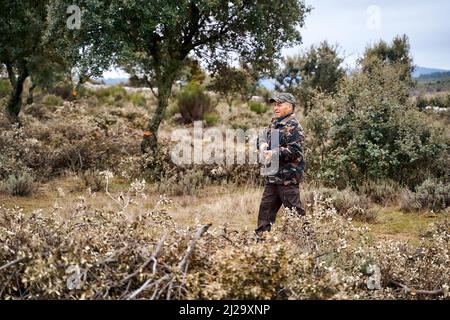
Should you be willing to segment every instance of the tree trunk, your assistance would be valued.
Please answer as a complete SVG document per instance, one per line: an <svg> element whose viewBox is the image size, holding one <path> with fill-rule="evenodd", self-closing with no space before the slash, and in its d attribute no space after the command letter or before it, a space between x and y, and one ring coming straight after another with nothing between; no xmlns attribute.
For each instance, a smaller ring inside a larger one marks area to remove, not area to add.
<svg viewBox="0 0 450 320"><path fill-rule="evenodd" d="M30 77L30 87L28 92L27 101L27 105L31 105L33 102L33 92L36 87L36 84L32 81L32 77Z"/></svg>
<svg viewBox="0 0 450 320"><path fill-rule="evenodd" d="M13 88L16 86L16 80L17 82L16 76L14 72L12 64L9 62L6 63L7 71L10 83Z"/></svg>
<svg viewBox="0 0 450 320"><path fill-rule="evenodd" d="M147 131L145 131L141 145L141 149L143 153L147 153L149 150L156 151L157 145L157 135L160 124L163 120L166 109L168 105L171 89L172 81L165 81L162 83L158 84L158 105L156 110L153 116L150 120L148 124Z"/></svg>
<svg viewBox="0 0 450 320"><path fill-rule="evenodd" d="M13 91L6 107L6 113L12 122L19 122L18 119L22 104L21 96L23 91L23 86L25 81L29 74L28 70L25 65L20 69L20 73L13 88Z"/></svg>

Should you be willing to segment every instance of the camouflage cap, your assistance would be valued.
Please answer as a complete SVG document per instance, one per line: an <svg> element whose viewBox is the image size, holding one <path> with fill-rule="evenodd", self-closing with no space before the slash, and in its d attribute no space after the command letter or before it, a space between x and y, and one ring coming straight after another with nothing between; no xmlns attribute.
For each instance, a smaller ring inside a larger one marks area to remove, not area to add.
<svg viewBox="0 0 450 320"><path fill-rule="evenodd" d="M277 102L281 103L286 102L290 103L295 107L296 102L295 98L292 94L288 93L281 93L276 96L269 99L269 102L272 103Z"/></svg>

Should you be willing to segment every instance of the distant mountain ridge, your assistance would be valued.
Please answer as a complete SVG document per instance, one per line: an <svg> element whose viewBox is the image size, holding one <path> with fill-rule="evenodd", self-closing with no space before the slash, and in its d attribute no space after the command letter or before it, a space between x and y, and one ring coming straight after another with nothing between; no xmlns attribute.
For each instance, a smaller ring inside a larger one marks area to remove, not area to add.
<svg viewBox="0 0 450 320"><path fill-rule="evenodd" d="M441 69L431 68L416 66L415 70L413 73L413 78L427 79L429 78L434 79L442 77L448 77L450 72L449 70ZM98 79L103 82L107 85L127 84L128 78L119 77L121 78L104 78ZM265 87L270 90L274 90L275 84L274 86L275 79L268 78L264 78L259 81L261 86Z"/></svg>
<svg viewBox="0 0 450 320"><path fill-rule="evenodd" d="M413 71L413 77L415 78L419 78L417 77L428 75L442 73L450 72L450 70L438 69L434 68L430 68L417 66L415 69L414 73Z"/></svg>

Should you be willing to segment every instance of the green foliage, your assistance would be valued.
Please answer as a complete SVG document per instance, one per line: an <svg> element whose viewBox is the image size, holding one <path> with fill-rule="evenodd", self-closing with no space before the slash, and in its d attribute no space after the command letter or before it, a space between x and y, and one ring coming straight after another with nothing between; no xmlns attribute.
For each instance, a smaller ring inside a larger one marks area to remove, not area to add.
<svg viewBox="0 0 450 320"><path fill-rule="evenodd" d="M52 14L52 6L58 1L40 1L36 3L28 0L20 2L16 1L2 2L0 6L0 55L0 64L6 66L10 80L14 87L9 101L6 110L11 120L17 121L22 105L21 96L25 79L31 75L32 83L48 90L58 81L64 78L68 69L70 70L67 54L72 48L70 42L62 40L61 34L68 28L56 29L52 27L52 23L60 18L66 20L65 14ZM59 12L66 12L67 6Z"/></svg>
<svg viewBox="0 0 450 320"><path fill-rule="evenodd" d="M437 93L430 95L421 95L417 98L415 103L416 107L420 110L425 110L425 108L429 106L433 107L446 108L450 108L450 92L443 92L445 93L437 94Z"/></svg>
<svg viewBox="0 0 450 320"><path fill-rule="evenodd" d="M27 172L22 172L21 174L15 175L10 175L7 180L3 184L2 189L8 193L13 196L27 196L33 193L35 189L35 184L33 176Z"/></svg>
<svg viewBox="0 0 450 320"><path fill-rule="evenodd" d="M104 88L101 88L97 90L95 95L100 99L105 98L112 96L114 100L118 99L121 100L127 93L123 86L119 85L115 85L113 86L108 86Z"/></svg>
<svg viewBox="0 0 450 320"><path fill-rule="evenodd" d="M412 78L412 74L414 70L413 60L410 51L410 46L408 37L404 35L402 36L398 36L394 38L391 44L381 41L373 46L367 48L363 57L360 61L362 66L363 72L370 74L374 71L377 73L380 66L388 67L394 69L397 76L397 80L404 82L409 86L413 86L414 82Z"/></svg>
<svg viewBox="0 0 450 320"><path fill-rule="evenodd" d="M52 94L48 95L47 95L43 98L42 103L46 106L52 107L53 106L59 106L63 105L63 101L61 97L54 95L50 95Z"/></svg>
<svg viewBox="0 0 450 320"><path fill-rule="evenodd" d="M256 113L260 115L267 112L270 108L269 107L266 103L262 103L254 101L250 101L248 104L251 111Z"/></svg>
<svg viewBox="0 0 450 320"><path fill-rule="evenodd" d="M131 93L128 97L128 98L134 105L142 107L146 105L146 99L141 93L135 92L136 93Z"/></svg>
<svg viewBox="0 0 450 320"><path fill-rule="evenodd" d="M201 85L205 81L206 77L206 73L205 72L202 68L198 60L188 57L187 56L182 73L181 78L188 82L195 82Z"/></svg>
<svg viewBox="0 0 450 320"><path fill-rule="evenodd" d="M217 124L219 120L219 116L217 113L211 112L207 112L203 114L203 119L208 126L213 126Z"/></svg>
<svg viewBox="0 0 450 320"><path fill-rule="evenodd" d="M96 42L98 38L102 38L113 45L104 47L114 52L115 62L136 74L142 75L158 89L158 107L147 128L156 134L144 139L141 145L143 150L150 148L155 149L158 129L166 110L174 81L179 78L188 57L193 54L200 58L211 71L219 65L228 64L237 57L245 64L251 65L255 71L269 73L275 69L276 59L280 57L281 48L301 43L299 28L303 26L305 15L312 9L305 5L304 0L288 0L281 3L266 0L254 2L201 0L184 2L184 3L151 1L144 4L136 1L111 1L105 10L93 10L98 16L94 21L103 21L103 26L97 29L106 31L104 35L95 38L92 42ZM180 109L184 118L188 121L192 121L192 116ZM189 79L194 82L202 80L194 72Z"/></svg>
<svg viewBox="0 0 450 320"><path fill-rule="evenodd" d="M231 111L233 101L240 97L241 99L245 99L249 94L253 86L251 77L246 71L242 69L238 69L233 67L221 66L218 71L209 87L211 90L215 91L221 95L227 102Z"/></svg>
<svg viewBox="0 0 450 320"><path fill-rule="evenodd" d="M307 127L319 134L313 146L309 150L315 160L316 177L324 181L343 188L348 185L355 187L367 180L391 179L412 186L419 184L429 175L438 176L443 175L442 162L449 144L440 129L430 124L427 116L402 104L408 95L408 83L399 79L398 70L380 64L377 68L373 67L370 72L356 72L342 82L334 98L322 97L321 118L326 118L326 121L315 119L316 114L307 117ZM323 128L321 123L326 124Z"/></svg>
<svg viewBox="0 0 450 320"><path fill-rule="evenodd" d="M178 93L176 97L178 105L179 112L180 112L185 122L187 123L203 119L204 114L213 110L212 100L204 90L197 82L191 82Z"/></svg>
<svg viewBox="0 0 450 320"><path fill-rule="evenodd" d="M286 58L284 62L285 68L282 74L286 75L294 68L298 69L302 78L300 85L296 87L289 87L285 90L292 93L297 97L300 105L304 107L306 113L313 108L312 98L316 92L331 93L336 92L339 81L345 76L345 70L342 66L343 59L339 55L337 46L333 46L325 41L316 46L312 45L309 50L302 54Z"/></svg>
<svg viewBox="0 0 450 320"><path fill-rule="evenodd" d="M176 101L171 100L166 110L165 114L165 118L168 119L172 118L174 116L178 113L179 113L179 109L178 102Z"/></svg>
<svg viewBox="0 0 450 320"><path fill-rule="evenodd" d="M11 85L10 85L9 81L1 79L0 80L0 99L5 97L9 95L12 89Z"/></svg>

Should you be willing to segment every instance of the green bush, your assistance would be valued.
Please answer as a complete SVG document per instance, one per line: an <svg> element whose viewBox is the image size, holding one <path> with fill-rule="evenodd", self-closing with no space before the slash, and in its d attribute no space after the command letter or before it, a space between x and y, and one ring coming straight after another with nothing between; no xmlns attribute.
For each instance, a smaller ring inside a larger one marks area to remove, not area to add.
<svg viewBox="0 0 450 320"><path fill-rule="evenodd" d="M165 115L165 119L169 119L176 115L179 111L178 103L176 102L170 101L168 106L166 109Z"/></svg>
<svg viewBox="0 0 450 320"><path fill-rule="evenodd" d="M450 108L450 93L448 92L447 92L443 94L436 94L425 96L422 95L416 98L416 107L421 110L423 110L428 106L443 108Z"/></svg>
<svg viewBox="0 0 450 320"><path fill-rule="evenodd" d="M202 120L204 114L212 111L213 107L211 99L208 95L198 83L194 82L190 82L190 83L178 93L176 97L179 111L185 122L189 123L198 120Z"/></svg>
<svg viewBox="0 0 450 320"><path fill-rule="evenodd" d="M2 189L12 196L27 196L33 193L35 189L35 185L33 176L26 172L19 175L10 175L3 185Z"/></svg>
<svg viewBox="0 0 450 320"><path fill-rule="evenodd" d="M122 87L124 86L117 85L113 86L110 86L96 90L94 94L99 100L101 103L114 102L118 102L123 100L127 98L128 96L126 90Z"/></svg>
<svg viewBox="0 0 450 320"><path fill-rule="evenodd" d="M5 97L9 95L12 89L11 85L10 85L9 81L1 79L0 80L0 99Z"/></svg>
<svg viewBox="0 0 450 320"><path fill-rule="evenodd" d="M448 142L440 129L430 123L429 117L402 104L405 92L404 84L400 83L396 78L397 74L390 69L381 68L369 76L361 72L354 74L342 82L337 93L333 98L332 110L329 121L331 126L323 140L323 148L309 149L320 158L320 165L317 169L316 178L341 188L350 185L354 188L361 185L367 180L379 180L390 179L412 187L416 186L429 176L442 176L442 168L441 161L448 149Z"/></svg>
<svg viewBox="0 0 450 320"><path fill-rule="evenodd" d="M249 106L250 110L258 114L262 114L267 112L269 110L269 106L268 108L267 104L254 101L250 101L249 104Z"/></svg>
<svg viewBox="0 0 450 320"><path fill-rule="evenodd" d="M217 124L219 120L219 117L217 113L212 113L208 112L203 115L203 119L208 126L212 126Z"/></svg>
<svg viewBox="0 0 450 320"><path fill-rule="evenodd" d="M146 105L146 98L140 93L136 92L129 95L129 100L136 106L141 106L141 107Z"/></svg>
<svg viewBox="0 0 450 320"><path fill-rule="evenodd" d="M43 98L42 103L48 107L59 106L63 105L63 100L61 97L51 94L49 95L47 95Z"/></svg>

